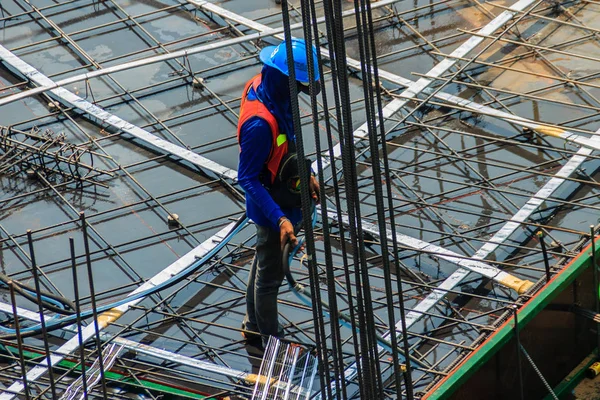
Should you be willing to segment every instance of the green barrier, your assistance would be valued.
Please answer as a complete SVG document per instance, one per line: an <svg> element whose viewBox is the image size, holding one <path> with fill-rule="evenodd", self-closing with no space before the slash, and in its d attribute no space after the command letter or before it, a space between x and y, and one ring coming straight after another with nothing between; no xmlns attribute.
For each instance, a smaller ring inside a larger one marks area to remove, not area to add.
<svg viewBox="0 0 600 400"><path fill-rule="evenodd" d="M124 384L133 388L150 390L164 394L173 395L185 398L194 399L203 399L210 400L215 398L206 396L164 384L154 382L143 379L137 379L117 372L107 371L104 374L107 381L114 383ZM81 373L82 367L79 363L66 360L62 360L55 366L67 370L72 370L73 373ZM24 350L23 355L26 360L38 359L45 356L41 353ZM14 356L18 356L18 349L11 346L0 345L0 349L6 354L10 354Z"/></svg>
<svg viewBox="0 0 600 400"><path fill-rule="evenodd" d="M468 357L444 379L421 399L425 400L446 400L465 382L514 336L514 330L512 321L508 321L493 334L474 352ZM559 294L579 276L584 270L592 265L591 258L589 252L591 245L589 245L556 276L519 310L519 329L523 328Z"/></svg>

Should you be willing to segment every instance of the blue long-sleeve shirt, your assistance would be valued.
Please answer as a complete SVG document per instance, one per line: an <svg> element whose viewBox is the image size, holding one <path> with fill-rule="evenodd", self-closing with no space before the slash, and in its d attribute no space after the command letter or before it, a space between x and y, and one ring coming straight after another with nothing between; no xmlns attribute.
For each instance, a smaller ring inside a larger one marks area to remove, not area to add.
<svg viewBox="0 0 600 400"><path fill-rule="evenodd" d="M278 221L284 215L295 225L302 219L301 208L281 209L264 187L269 184L267 176L263 177L263 183L260 178L272 148L272 134L269 124L260 117L252 117L243 124L240 131L240 145L241 149L239 157L238 180L246 195L246 209L247 215L255 224L279 230Z"/></svg>

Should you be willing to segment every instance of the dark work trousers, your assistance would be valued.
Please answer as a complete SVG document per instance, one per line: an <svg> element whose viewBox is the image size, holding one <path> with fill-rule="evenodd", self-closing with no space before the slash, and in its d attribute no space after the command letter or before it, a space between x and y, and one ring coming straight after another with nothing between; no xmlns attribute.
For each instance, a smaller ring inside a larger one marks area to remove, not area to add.
<svg viewBox="0 0 600 400"><path fill-rule="evenodd" d="M279 290L284 278L282 263L282 253L280 245L280 232L267 227L256 225L257 231L256 253L251 268L247 286L246 299L247 304L246 329L258 331L263 335L279 336L283 334L279 329L277 299ZM263 343L266 343L267 337L263 337Z"/></svg>

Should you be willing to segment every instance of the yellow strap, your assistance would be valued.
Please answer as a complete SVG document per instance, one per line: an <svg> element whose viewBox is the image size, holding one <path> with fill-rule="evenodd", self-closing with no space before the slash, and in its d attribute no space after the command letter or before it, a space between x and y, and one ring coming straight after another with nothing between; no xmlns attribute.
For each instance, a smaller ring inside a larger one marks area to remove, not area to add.
<svg viewBox="0 0 600 400"><path fill-rule="evenodd" d="M277 142L277 146L279 147L285 143L287 139L287 136L285 134L282 134L278 135L276 140Z"/></svg>

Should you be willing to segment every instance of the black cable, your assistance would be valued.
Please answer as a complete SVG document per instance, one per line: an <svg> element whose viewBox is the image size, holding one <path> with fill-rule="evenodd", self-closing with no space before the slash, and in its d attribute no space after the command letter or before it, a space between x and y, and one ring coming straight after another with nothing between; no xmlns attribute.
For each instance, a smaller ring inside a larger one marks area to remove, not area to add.
<svg viewBox="0 0 600 400"><path fill-rule="evenodd" d="M50 311L64 315L70 315L74 313L74 306L71 301L63 297L40 289L41 299L41 303L43 307ZM0 280L4 285L8 285L11 280L14 284L14 291L35 304L39 301L36 293L36 289L28 285L18 281L10 279L7 275L0 273ZM44 300L44 296L62 304L62 308L50 302Z"/></svg>

